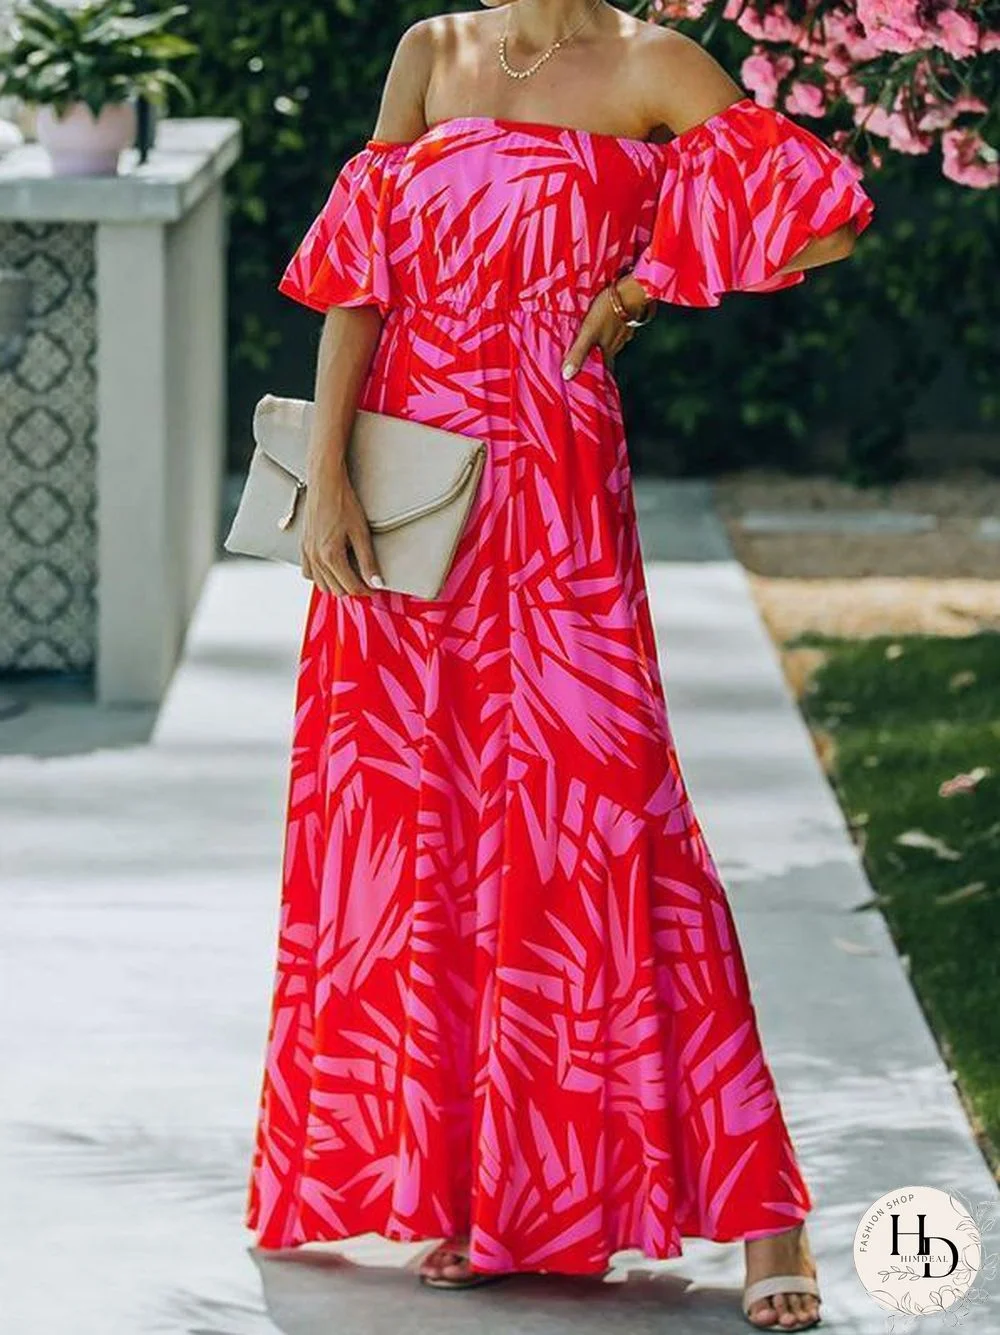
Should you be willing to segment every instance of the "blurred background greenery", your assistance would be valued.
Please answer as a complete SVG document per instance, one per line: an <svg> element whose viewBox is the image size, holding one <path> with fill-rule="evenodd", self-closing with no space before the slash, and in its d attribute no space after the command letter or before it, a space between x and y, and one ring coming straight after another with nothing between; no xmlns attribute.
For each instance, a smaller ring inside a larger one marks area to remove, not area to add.
<svg viewBox="0 0 1000 1335"><path fill-rule="evenodd" d="M862 484L889 481L936 461L913 451L915 432L935 440L982 440L975 459L990 466L989 433L1000 432L1000 388L996 373L1000 351L1000 191L964 189L946 181L932 158L893 154L864 183L876 202L877 216L849 261L813 271L802 286L776 295L728 297L717 311L666 307L616 361L636 471L703 475L753 464L805 471L824 470ZM401 0L391 6L335 0L322 7L299 0L256 0L252 6L201 0L177 28L200 47L181 70L195 93L195 107L176 107L175 114L238 116L244 126L245 150L230 179L230 466L240 468L248 456L252 405L263 391L310 395L319 321L275 292L279 274L328 192L337 169L371 134L386 71L398 37L409 22L450 7L431 0ZM709 49L735 77L752 43L733 23L717 28ZM821 136L836 126L801 121Z"/></svg>

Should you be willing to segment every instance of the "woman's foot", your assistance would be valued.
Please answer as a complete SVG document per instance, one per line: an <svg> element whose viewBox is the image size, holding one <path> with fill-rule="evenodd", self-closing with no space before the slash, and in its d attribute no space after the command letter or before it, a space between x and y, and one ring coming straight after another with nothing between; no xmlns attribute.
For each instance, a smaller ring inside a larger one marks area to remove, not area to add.
<svg viewBox="0 0 1000 1335"><path fill-rule="evenodd" d="M461 1281L469 1278L473 1273L469 1265L467 1239L453 1238L441 1243L422 1259L418 1272L421 1277L434 1280Z"/></svg>
<svg viewBox="0 0 1000 1335"><path fill-rule="evenodd" d="M745 1242L746 1264L746 1287L772 1276L806 1275L816 1280L816 1266L802 1224L780 1233ZM753 1302L747 1315L751 1323L763 1329L782 1332L804 1330L818 1322L820 1315L820 1299L811 1293L776 1293Z"/></svg>
<svg viewBox="0 0 1000 1335"><path fill-rule="evenodd" d="M425 1284L441 1288L468 1288L492 1282L502 1277L500 1273L492 1274L474 1271L471 1267L468 1256L468 1240L464 1238L450 1238L441 1243L422 1259L418 1273Z"/></svg>

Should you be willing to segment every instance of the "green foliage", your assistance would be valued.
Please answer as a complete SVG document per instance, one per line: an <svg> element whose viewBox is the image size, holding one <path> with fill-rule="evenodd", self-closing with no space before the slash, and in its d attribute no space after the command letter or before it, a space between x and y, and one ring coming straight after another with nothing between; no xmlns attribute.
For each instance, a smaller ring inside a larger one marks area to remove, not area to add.
<svg viewBox="0 0 1000 1335"><path fill-rule="evenodd" d="M662 441L668 441L674 468L683 473L702 475L727 469L758 465L795 469L808 467L810 444L816 430L841 414L837 383L848 373L857 324L844 315L833 275L814 271L800 288L779 294L727 296L720 307L702 311L662 305L640 348L638 339L619 360L618 369L634 451L642 466L655 470Z"/></svg>
<svg viewBox="0 0 1000 1335"><path fill-rule="evenodd" d="M826 642L829 658L804 702L808 719L834 737L834 783L844 810L863 840L865 865L899 950L909 958L912 982L970 1102L995 1147L1000 1147L1000 1057L995 1034L1000 988L1000 634L985 634L959 639L917 637L879 638L863 642ZM980 777L971 791L940 797L938 786L958 773Z"/></svg>
<svg viewBox="0 0 1000 1335"><path fill-rule="evenodd" d="M404 0L390 8L348 0L335 0L320 6L285 0L266 0L250 5L201 0L186 17L183 30L200 47L187 72L195 93L195 114L237 117L243 125L243 154L230 176L230 301L233 315L231 349L237 369L266 372L279 339L274 330L284 317L291 333L300 336L316 322L306 314L288 310L288 300L274 296L274 284L312 217L319 210L341 165L371 134L386 73L396 43L407 25L442 8L431 0Z"/></svg>
<svg viewBox="0 0 1000 1335"><path fill-rule="evenodd" d="M856 417L852 442L853 480L862 483L891 481L903 468L899 455L878 441L878 432L900 442L925 389L953 361L961 367L967 387L965 400L949 404L954 425L996 427L1000 422L1000 388L995 371L1000 360L1000 290L995 279L1000 253L1000 190L979 191L952 184L941 177L938 164L929 158L894 158L880 177L884 202L861 246L860 262L852 263L843 288L846 319L867 317L881 348L884 372L864 398L864 415Z"/></svg>
<svg viewBox="0 0 1000 1335"><path fill-rule="evenodd" d="M164 100L168 89L189 102L190 90L166 65L196 52L193 43L165 29L188 11L182 4L157 12L138 15L130 0L95 0L73 9L46 0L24 0L15 10L12 33L0 52L0 92L33 104L51 106L61 115L71 103L84 102L96 118L104 105L123 102L141 94L155 102Z"/></svg>
<svg viewBox="0 0 1000 1335"><path fill-rule="evenodd" d="M907 469L906 438L936 411L954 428L983 429L1000 424L1000 287L995 278L1000 260L1000 190L971 190L943 179L938 154L921 157L891 155L880 172L867 171L863 184L876 203L874 219L847 260L807 271L804 284L775 295L728 295L718 310L694 311L664 306L648 330L618 360L630 428L644 463L654 469L665 438L675 467L693 473L755 465L808 469L816 434L829 424L845 428L847 441L846 479L862 486L894 481ZM676 25L696 40L706 41L713 55L735 76L754 45L733 23L719 23L721 3L699 22ZM837 126L801 119L799 123L827 140Z"/></svg>
<svg viewBox="0 0 1000 1335"><path fill-rule="evenodd" d="M849 260L810 271L803 284L780 294L728 296L718 310L694 311L667 305L615 361L638 466L704 472L754 463L807 468L817 431L830 424L847 423L851 437L851 478L867 482L889 479L903 468L902 445L947 350L959 358L981 401L959 405L972 425L996 415L997 389L989 373L1000 322L1000 287L997 283L997 196L947 184L932 161L896 158L886 174L865 181L876 202L876 217ZM447 7L432 0L402 0L392 8L341 0L319 7L294 0L256 0L251 6L201 0L183 20L183 30L200 48L184 70L195 92L195 114L238 117L244 128L244 155L230 175L230 412L236 465L245 460L251 405L264 389L311 393L317 319L275 293L281 270L325 199L337 170L371 133L392 51L408 24ZM733 23L723 23L711 41L712 53L735 73L751 44Z"/></svg>

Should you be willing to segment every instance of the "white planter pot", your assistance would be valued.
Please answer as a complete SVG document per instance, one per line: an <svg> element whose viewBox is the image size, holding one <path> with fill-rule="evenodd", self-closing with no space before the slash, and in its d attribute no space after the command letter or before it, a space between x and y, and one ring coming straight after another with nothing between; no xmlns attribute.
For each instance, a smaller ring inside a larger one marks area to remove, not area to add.
<svg viewBox="0 0 1000 1335"><path fill-rule="evenodd" d="M40 106L37 111L35 127L38 140L49 154L54 176L76 176L113 175L117 173L120 152L135 141L136 117L134 103L105 104L96 120L85 102L72 104L62 117L58 117L52 107Z"/></svg>

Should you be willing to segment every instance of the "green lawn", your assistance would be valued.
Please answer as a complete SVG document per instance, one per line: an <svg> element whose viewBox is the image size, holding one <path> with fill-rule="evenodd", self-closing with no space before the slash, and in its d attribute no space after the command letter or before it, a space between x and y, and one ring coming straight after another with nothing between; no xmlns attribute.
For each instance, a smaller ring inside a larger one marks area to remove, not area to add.
<svg viewBox="0 0 1000 1335"><path fill-rule="evenodd" d="M896 637L862 641L804 639L829 654L802 702L810 725L831 735L835 788L863 848L868 873L901 954L909 957L912 982L948 1061L958 1074L962 1093L979 1131L985 1133L984 1149L997 1172L1000 1141L1000 634L960 638ZM948 797L937 794L941 781L981 768L991 772L970 792Z"/></svg>

